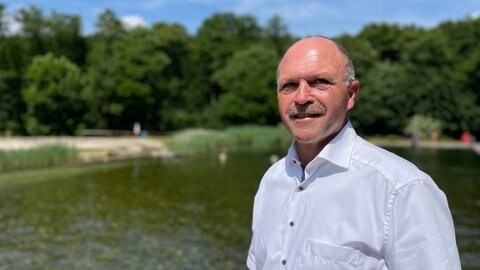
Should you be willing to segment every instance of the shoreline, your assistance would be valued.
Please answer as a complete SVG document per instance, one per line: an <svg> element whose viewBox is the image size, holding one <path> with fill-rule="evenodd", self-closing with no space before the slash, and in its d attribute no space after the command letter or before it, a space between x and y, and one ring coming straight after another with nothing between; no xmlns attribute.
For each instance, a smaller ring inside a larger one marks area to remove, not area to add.
<svg viewBox="0 0 480 270"><path fill-rule="evenodd" d="M143 138L130 136L124 137L90 137L68 136L52 136L26 137L0 137L0 150L5 151L28 149L48 144L62 144L67 146L76 148L79 152L79 159L84 162L97 161L105 161L128 158L151 157L165 158L174 156L175 154L171 152L161 140L160 137ZM421 148L448 149L454 149L473 150L475 153L480 154L480 143L465 144L460 141L418 141L416 147ZM411 140L388 140L373 138L369 138L368 141L380 147L394 147L411 148L412 144Z"/></svg>
<svg viewBox="0 0 480 270"><path fill-rule="evenodd" d="M78 153L74 160L62 164L38 165L27 163L20 166L14 169L8 169L3 172L12 172L21 170L34 168L55 167L61 166L65 164L97 164L106 163L124 160L133 160L145 158L159 159L176 157L180 154L169 150L163 141L166 138L157 136L145 138L131 136L125 137L88 137L60 136L28 137L24 137L0 137L0 151L13 151L33 149L39 147L53 144L62 145L74 148ZM480 143L467 144L460 141L418 141L416 147L419 149L456 149L469 151L473 150L473 153L480 155ZM405 139L396 140L377 138L368 138L368 141L380 147L389 148L389 147L412 148L412 144L411 140Z"/></svg>
<svg viewBox="0 0 480 270"><path fill-rule="evenodd" d="M480 155L480 143L464 143L460 141L430 141L422 140L418 141L416 147L419 148L444 149L452 149L471 150ZM383 147L393 147L412 148L412 140L393 140L373 139L369 139L368 141L378 146Z"/></svg>
<svg viewBox="0 0 480 270"><path fill-rule="evenodd" d="M159 139L155 139L135 137L86 137L64 136L52 136L26 137L0 137L0 150L5 151L24 150L29 149L43 145L54 144L60 144L77 149L79 152L79 161L84 162L107 161L121 159L149 157L161 158L174 156Z"/></svg>

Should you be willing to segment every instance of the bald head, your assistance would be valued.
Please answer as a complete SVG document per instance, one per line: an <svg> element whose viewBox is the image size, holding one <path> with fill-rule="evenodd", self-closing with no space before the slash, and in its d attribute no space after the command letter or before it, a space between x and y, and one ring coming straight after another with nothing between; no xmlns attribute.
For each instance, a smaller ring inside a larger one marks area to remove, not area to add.
<svg viewBox="0 0 480 270"><path fill-rule="evenodd" d="M342 46L330 39L325 37L309 37L300 40L293 44L286 52L278 65L277 76L278 81L278 72L283 65L299 58L303 58L307 59L314 56L321 57L342 65L343 65L342 69L344 73L345 81L348 85L355 80L355 75L353 63L346 50Z"/></svg>

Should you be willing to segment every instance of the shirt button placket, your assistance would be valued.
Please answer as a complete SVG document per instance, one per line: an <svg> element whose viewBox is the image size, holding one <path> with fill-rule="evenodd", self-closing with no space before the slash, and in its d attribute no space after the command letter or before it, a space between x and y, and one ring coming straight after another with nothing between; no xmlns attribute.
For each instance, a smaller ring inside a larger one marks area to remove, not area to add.
<svg viewBox="0 0 480 270"><path fill-rule="evenodd" d="M297 188L293 189L291 193L290 192L289 204L286 210L285 222L286 227L283 231L284 235L283 234L284 238L283 245L281 254L281 260L280 262L282 266L286 266L289 252L289 250L292 246L292 241L294 236L293 234L294 232L288 229L287 228L290 227L291 229L293 222L294 219L295 221L295 211L298 198L298 192L297 194L296 189Z"/></svg>

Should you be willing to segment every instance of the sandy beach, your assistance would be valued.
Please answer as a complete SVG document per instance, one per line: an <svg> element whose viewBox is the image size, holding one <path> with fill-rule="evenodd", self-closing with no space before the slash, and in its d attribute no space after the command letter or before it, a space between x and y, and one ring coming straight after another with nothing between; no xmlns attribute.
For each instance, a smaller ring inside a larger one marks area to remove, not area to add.
<svg viewBox="0 0 480 270"><path fill-rule="evenodd" d="M50 136L43 137L0 137L0 150L10 151L13 150L27 149L49 144L61 144L73 147L80 151L80 158L84 161L106 160L122 158L129 158L150 156L153 157L167 157L172 155L165 146L159 139L155 139L135 137L76 137L62 136L58 137Z"/></svg>

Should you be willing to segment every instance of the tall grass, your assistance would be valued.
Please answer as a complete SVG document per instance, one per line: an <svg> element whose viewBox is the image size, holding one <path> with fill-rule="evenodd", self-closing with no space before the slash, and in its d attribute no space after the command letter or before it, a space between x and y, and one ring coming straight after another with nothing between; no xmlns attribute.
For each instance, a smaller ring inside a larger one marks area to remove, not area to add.
<svg viewBox="0 0 480 270"><path fill-rule="evenodd" d="M78 159L78 149L61 144L46 144L34 148L6 151L0 151L0 171L30 168L43 167L65 164Z"/></svg>
<svg viewBox="0 0 480 270"><path fill-rule="evenodd" d="M191 153L208 152L233 151L245 149L270 149L282 147L287 147L292 142L292 138L285 129L281 126L274 127L270 126L263 126L248 125L242 126L229 127L223 131L200 129L191 129L185 130L172 134L165 142L171 151L184 154Z"/></svg>

